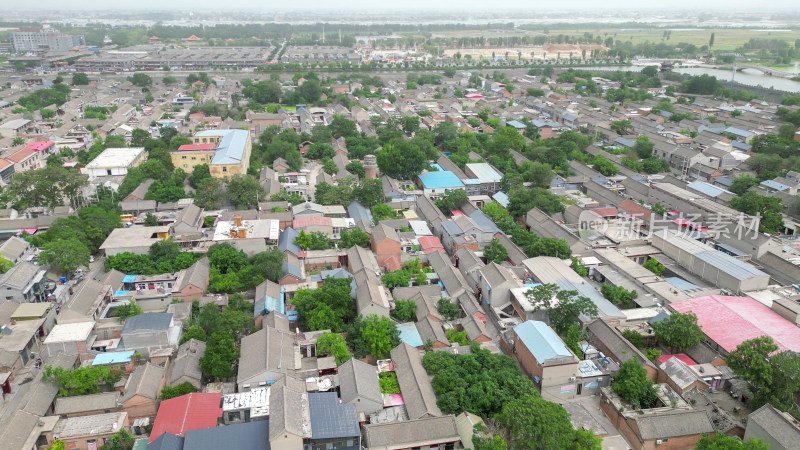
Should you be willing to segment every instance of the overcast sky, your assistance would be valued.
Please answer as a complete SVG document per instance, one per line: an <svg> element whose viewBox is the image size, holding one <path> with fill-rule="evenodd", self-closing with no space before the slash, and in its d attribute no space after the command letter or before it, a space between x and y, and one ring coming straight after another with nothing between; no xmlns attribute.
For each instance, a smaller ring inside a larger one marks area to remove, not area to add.
<svg viewBox="0 0 800 450"><path fill-rule="evenodd" d="M193 9L248 10L255 12L266 12L289 9L322 10L344 10L383 9L392 10L411 9L452 10L463 14L470 9L491 10L499 12L503 9L525 9L534 12L538 10L568 9L617 9L622 8L632 10L655 9L695 9L699 6L705 10L727 11L740 8L759 10L790 9L800 12L800 8L796 0L769 0L755 3L751 1L739 0L669 0L665 2L646 2L638 0L568 0L553 2L549 1L501 0L488 1L482 0L403 0L393 2L369 0L308 0L299 3L270 0L167 0L119 0L115 1L101 0L38 0L34 2L5 0L0 0L0 4L5 4L3 8L33 10L74 9L106 10L111 9L145 10L184 9L188 11Z"/></svg>

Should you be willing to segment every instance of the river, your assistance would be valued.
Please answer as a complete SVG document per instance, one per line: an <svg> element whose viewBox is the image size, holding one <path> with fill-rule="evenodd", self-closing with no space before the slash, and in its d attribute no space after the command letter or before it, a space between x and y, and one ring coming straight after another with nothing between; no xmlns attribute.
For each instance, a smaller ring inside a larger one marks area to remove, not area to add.
<svg viewBox="0 0 800 450"><path fill-rule="evenodd" d="M752 69L745 69L736 73L734 80L737 84L748 86L760 86L766 88L771 88L788 92L800 93L800 82L788 79L764 75L760 71ZM730 83L732 76L732 71L695 67L673 69L675 72L694 76L705 74L715 76L718 80L724 84ZM615 71L625 71L640 72L645 66L599 66L595 67L584 67L578 69L580 70Z"/></svg>

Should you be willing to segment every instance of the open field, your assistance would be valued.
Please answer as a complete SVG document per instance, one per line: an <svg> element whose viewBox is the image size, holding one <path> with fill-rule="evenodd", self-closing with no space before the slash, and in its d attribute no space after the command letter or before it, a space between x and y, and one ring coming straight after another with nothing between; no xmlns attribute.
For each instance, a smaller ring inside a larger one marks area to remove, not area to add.
<svg viewBox="0 0 800 450"><path fill-rule="evenodd" d="M800 39L800 29L794 29L790 31L731 29L675 29L671 31L669 40L664 42L677 44L683 42L698 46L708 45L711 33L715 33L715 43L713 49L718 50L733 50L753 38L786 40L792 46L796 39ZM667 28L642 28L634 29L608 28L593 29L553 30L549 34L582 35L586 32L602 36L604 40L608 37L613 37L615 41L631 41L635 44L647 41L660 43Z"/></svg>

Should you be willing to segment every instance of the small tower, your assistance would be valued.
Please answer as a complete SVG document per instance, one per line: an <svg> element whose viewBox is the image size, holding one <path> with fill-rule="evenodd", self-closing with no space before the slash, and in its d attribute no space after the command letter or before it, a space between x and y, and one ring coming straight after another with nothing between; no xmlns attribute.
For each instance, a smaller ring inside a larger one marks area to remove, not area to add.
<svg viewBox="0 0 800 450"><path fill-rule="evenodd" d="M374 155L365 155L364 157L365 179L376 179L378 170L376 156Z"/></svg>

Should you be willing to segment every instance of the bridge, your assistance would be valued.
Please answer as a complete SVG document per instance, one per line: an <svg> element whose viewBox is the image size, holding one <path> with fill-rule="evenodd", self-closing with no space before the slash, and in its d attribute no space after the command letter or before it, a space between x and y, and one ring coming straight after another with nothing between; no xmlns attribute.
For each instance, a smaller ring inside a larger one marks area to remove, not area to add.
<svg viewBox="0 0 800 450"><path fill-rule="evenodd" d="M798 74L784 71L761 65L738 65L737 63L736 70L741 71L744 69L753 69L763 73L763 74L776 77L789 79L800 75Z"/></svg>

